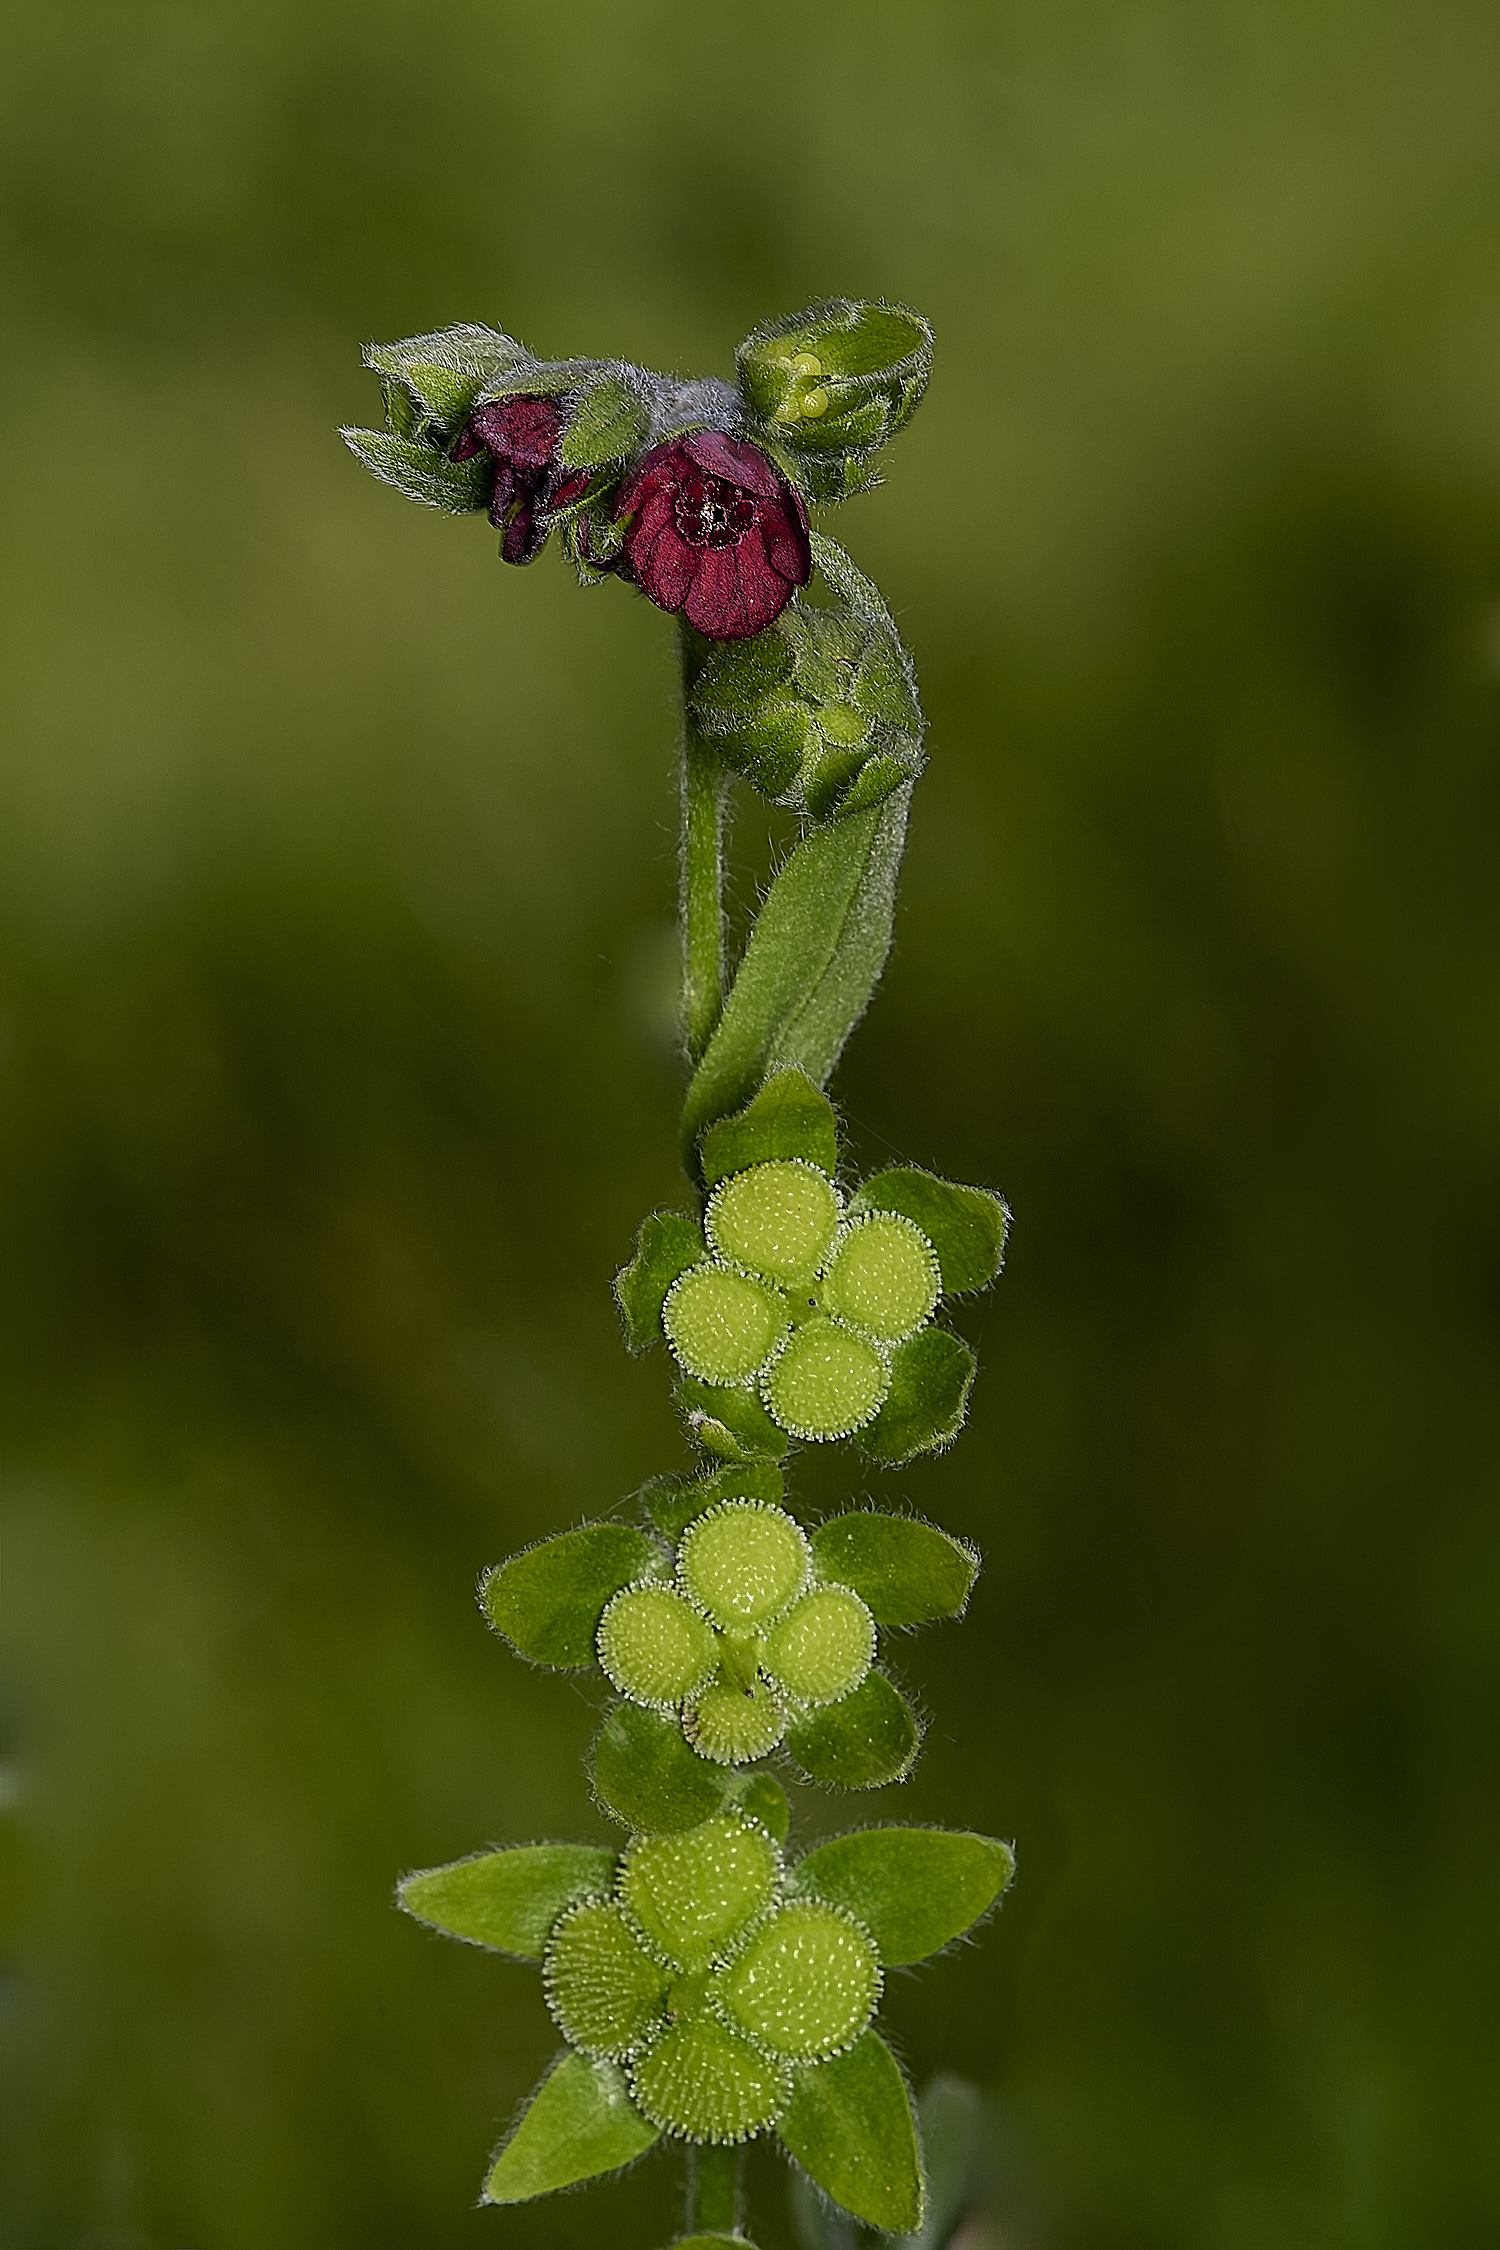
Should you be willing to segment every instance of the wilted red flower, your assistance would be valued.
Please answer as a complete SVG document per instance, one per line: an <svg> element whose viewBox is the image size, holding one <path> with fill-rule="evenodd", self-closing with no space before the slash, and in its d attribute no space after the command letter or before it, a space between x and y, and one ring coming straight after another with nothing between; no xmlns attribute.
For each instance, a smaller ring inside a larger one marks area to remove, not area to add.
<svg viewBox="0 0 1500 2250"><path fill-rule="evenodd" d="M708 428L654 448L646 455L615 500L614 518L634 517L624 539L624 563L650 599L665 610L682 613L706 637L729 640L752 637L772 623L812 571L807 515L800 496L759 449Z"/></svg>
<svg viewBox="0 0 1500 2250"><path fill-rule="evenodd" d="M556 403L548 397L523 396L482 404L470 415L451 455L460 462L488 448L494 457L495 477L489 518L503 532L502 555L509 563L524 564L534 560L544 543L554 514L585 490L590 472L562 469L554 459L566 418Z"/></svg>

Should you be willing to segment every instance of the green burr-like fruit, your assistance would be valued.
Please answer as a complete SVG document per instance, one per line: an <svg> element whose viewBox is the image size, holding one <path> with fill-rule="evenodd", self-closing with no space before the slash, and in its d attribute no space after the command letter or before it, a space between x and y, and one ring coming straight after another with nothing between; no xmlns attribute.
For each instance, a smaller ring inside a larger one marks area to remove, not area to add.
<svg viewBox="0 0 1500 2250"><path fill-rule="evenodd" d="M548 1944L544 1966L547 2004L568 2042L592 2055L619 2060L632 2054L661 2019L671 1976L638 1942L617 1905L595 1900L585 1902L560 1919Z"/></svg>
<svg viewBox="0 0 1500 2250"><path fill-rule="evenodd" d="M844 1230L830 1260L819 1291L824 1309L883 1343L897 1343L912 1334L930 1318L941 1292L941 1270L932 1245L913 1222L895 1213L881 1211L856 1220Z"/></svg>
<svg viewBox="0 0 1500 2250"><path fill-rule="evenodd" d="M786 1726L786 1713L780 1697L764 1678L743 1686L721 1674L684 1714L684 1730L699 1754L721 1765L744 1764L767 1755L782 1741Z"/></svg>
<svg viewBox="0 0 1500 2250"><path fill-rule="evenodd" d="M743 2037L706 2013L688 2017L668 2031L634 2067L631 2086L638 2108L667 2133L695 2141L730 2143L742 2141L771 2124L790 2098L790 2074L784 2062L770 2059Z"/></svg>
<svg viewBox="0 0 1500 2250"><path fill-rule="evenodd" d="M796 1286L813 1278L835 1239L842 1208L837 1190L821 1170L799 1159L761 1163L724 1181L711 1197L706 1217L707 1235L723 1256L782 1286Z"/></svg>
<svg viewBox="0 0 1500 2250"><path fill-rule="evenodd" d="M784 1510L752 1501L729 1501L705 1513L685 1530L679 1551L678 1569L682 1587L723 1631L757 1630L782 1613L805 1587L810 1573L810 1548L801 1527Z"/></svg>
<svg viewBox="0 0 1500 2250"><path fill-rule="evenodd" d="M762 1380L762 1397L774 1420L793 1435L818 1441L848 1436L865 1426L876 1414L889 1389L889 1369L881 1352L871 1343L828 1317L814 1316L795 1332Z"/></svg>
<svg viewBox="0 0 1500 2250"><path fill-rule="evenodd" d="M723 2004L736 2024L781 2057L802 2061L822 2060L850 2046L868 2024L879 2001L883 1982L875 1945L854 1918L823 1902L792 1902L759 1931L718 1981Z"/></svg>
<svg viewBox="0 0 1500 2250"><path fill-rule="evenodd" d="M777 1296L756 1281L721 1264L699 1264L676 1280L663 1305L663 1326L678 1360L689 1373L714 1384L730 1385L750 1382L772 1352L784 1329L785 1315Z"/></svg>
<svg viewBox="0 0 1500 2250"><path fill-rule="evenodd" d="M817 1704L835 1701L859 1686L873 1659L876 1639L874 1618L863 1600L847 1588L828 1586L811 1590L769 1631L764 1652L764 1667L787 1692L800 1701Z"/></svg>
<svg viewBox="0 0 1500 2250"><path fill-rule="evenodd" d="M696 1609L673 1588L649 1582L622 1590L605 1609L597 1635L600 1665L615 1686L633 1701L666 1709L675 1707L707 1686L720 1660L715 1635Z"/></svg>
<svg viewBox="0 0 1500 2250"><path fill-rule="evenodd" d="M781 1853L766 1833L731 1814L720 1814L690 1830L664 1836L637 1838L628 1851L620 1882L620 1899L647 1943L674 1966L690 1973L700 1971L750 1930L774 1902L781 1878Z"/></svg>

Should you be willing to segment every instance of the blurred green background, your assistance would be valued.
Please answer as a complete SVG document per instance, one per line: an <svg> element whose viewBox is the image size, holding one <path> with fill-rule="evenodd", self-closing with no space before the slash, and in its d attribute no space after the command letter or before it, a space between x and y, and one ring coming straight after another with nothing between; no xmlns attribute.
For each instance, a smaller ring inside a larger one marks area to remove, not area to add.
<svg viewBox="0 0 1500 2250"><path fill-rule="evenodd" d="M926 7L514 0L22 0L8 15L2 108L9 403L4 418L3 1231L11 1828L9 2250L656 2249L676 2223L676 2165L527 2211L475 2210L485 2152L554 2047L534 1972L430 1939L388 1908L394 1874L497 1839L604 1834L579 1770L597 1698L513 1661L473 1610L479 1567L684 1460L662 1366L620 1352L608 1284L642 1211L674 1195L672 626L619 586L580 596L559 558L502 570L488 529L417 510L361 473L331 431L379 415L360 342L478 318L536 346L723 373L748 327L830 291L904 298L936 324L936 379L880 490L830 524L884 586L916 655L932 725L893 968L836 1084L864 1163L897 1155L1004 1188L1018 1215L1008 1275L969 1320L984 1359L971 1428L949 1459L889 1477L818 1459L799 1496L906 1503L983 1542L988 1565L969 1619L899 1652L934 1721L917 1779L873 1804L802 1800L802 1833L872 1815L948 1819L1017 1839L1019 1885L980 1945L894 1986L888 2017L915 2074L957 2067L989 2088L999 2122L986 2242L1012 2250L1479 2250L1499 2239L1484 1710L1493 1614L1477 1397L1490 1178L1475 945L1500 636L1500 325L1494 292L1500 18L1462 0L928 0ZM789 2239L770 2156L754 2183L763 2250ZM740 897L766 853L746 820Z"/></svg>

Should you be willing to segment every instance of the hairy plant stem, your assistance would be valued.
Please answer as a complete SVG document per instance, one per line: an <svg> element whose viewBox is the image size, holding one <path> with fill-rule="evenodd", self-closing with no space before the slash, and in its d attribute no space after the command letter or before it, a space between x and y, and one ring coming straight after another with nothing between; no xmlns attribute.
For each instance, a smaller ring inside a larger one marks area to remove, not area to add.
<svg viewBox="0 0 1500 2250"><path fill-rule="evenodd" d="M697 1066L722 1012L724 976L723 845L728 776L715 750L698 735L687 700L694 670L688 627L683 623L679 633L683 702L680 894L683 965L683 1029L690 1061Z"/></svg>
<svg viewBox="0 0 1500 2250"><path fill-rule="evenodd" d="M689 2186L687 2224L689 2232L737 2233L742 2215L743 2149L740 2145L705 2144L689 2151Z"/></svg>

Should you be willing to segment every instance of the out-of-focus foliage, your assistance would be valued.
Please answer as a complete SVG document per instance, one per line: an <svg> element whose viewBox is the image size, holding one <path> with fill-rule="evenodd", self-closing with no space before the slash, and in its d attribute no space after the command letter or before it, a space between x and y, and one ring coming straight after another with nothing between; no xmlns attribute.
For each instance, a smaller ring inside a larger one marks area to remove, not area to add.
<svg viewBox="0 0 1500 2250"><path fill-rule="evenodd" d="M938 334L932 388L880 491L841 510L839 534L892 598L931 719L892 970L839 1081L861 1171L899 1160L1003 1189L1017 1216L1006 1277L969 1318L984 1364L963 1446L858 1488L942 1520L986 1550L966 1632L913 1641L903 1671L937 1715L916 1780L871 1810L1016 1837L1019 1881L981 1947L890 1991L909 2064L982 2081L1006 2122L990 2232L1010 2250L1480 2250L1497 2232L1479 1719L1492 1616L1476 1493L1483 1155L1474 959L1499 628L1500 368L1492 301L1497 19L1476 0L1126 0L840 8L286 0L21 2L6 27L3 926L4 1363L12 1825L8 2250L366 2250L664 2242L677 2215L672 2163L538 2212L476 2213L477 2159L554 2049L534 1976L426 1936L389 1909L393 1876L493 1839L613 1836L576 1778L596 1712L499 1648L470 1599L481 1566L601 1508L683 1455L663 1386L619 1352L609 1286L641 1210L673 1198L671 625L617 585L580 595L559 559L502 570L486 529L404 506L351 463L333 428L378 414L360 342L482 319L540 347L718 372L755 323L831 291L918 303ZM784 2203L773 2166L753 2187L768 2250ZM851 1492L814 1460L796 1490L832 1506ZM741 895L768 866L747 826Z"/></svg>

